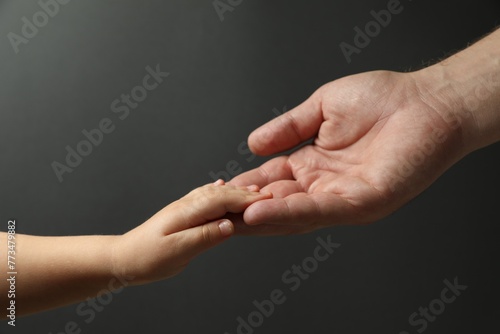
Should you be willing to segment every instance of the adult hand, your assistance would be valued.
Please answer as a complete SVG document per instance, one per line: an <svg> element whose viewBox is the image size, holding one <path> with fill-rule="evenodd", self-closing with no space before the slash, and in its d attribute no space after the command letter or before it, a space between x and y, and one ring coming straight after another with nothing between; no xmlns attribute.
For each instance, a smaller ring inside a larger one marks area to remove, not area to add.
<svg viewBox="0 0 500 334"><path fill-rule="evenodd" d="M324 85L302 104L259 128L249 136L249 147L257 155L270 155L287 150L314 137L313 144L304 146L289 156L281 156L268 161L258 168L237 176L230 183L238 185L255 184L273 193L274 198L253 203L244 212L244 224L237 225L237 233L267 235L305 233L319 228L337 224L364 224L373 222L393 212L425 189L448 168L466 154L485 143L474 145L471 140L474 131L478 132L477 115L473 117L454 86L444 81L443 66L437 65L431 68L411 73L399 73L383 71L372 72L346 77ZM469 86L460 86L462 93L470 95L478 81L470 79ZM498 118L496 118L496 139L498 136ZM486 129L491 134L495 129Z"/></svg>
<svg viewBox="0 0 500 334"><path fill-rule="evenodd" d="M500 140L500 29L474 45L436 65L413 73L399 73L383 71L365 73L339 79L320 88L301 105L254 131L249 138L249 145L253 152L260 155L271 155L294 147L313 137L314 143L301 148L289 156L274 158L256 169L245 173L232 180L232 185L256 184L273 193L275 198L254 203L247 208L243 216L245 224L237 224L237 232L241 234L280 234L301 233L336 224L366 224L377 220L393 212L425 189L450 166L469 152Z"/></svg>

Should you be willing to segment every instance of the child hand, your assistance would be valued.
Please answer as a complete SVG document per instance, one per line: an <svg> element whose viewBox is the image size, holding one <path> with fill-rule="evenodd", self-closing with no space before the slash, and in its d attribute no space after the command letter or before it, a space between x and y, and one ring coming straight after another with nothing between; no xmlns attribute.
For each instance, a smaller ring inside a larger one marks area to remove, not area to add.
<svg viewBox="0 0 500 334"><path fill-rule="evenodd" d="M225 185L223 180L195 189L182 198L165 207L140 226L117 238L113 246L112 259L114 275L125 275L134 277L133 284L142 284L167 278L177 274L184 269L191 260L197 255L220 243L233 234L234 228L232 222L226 219L218 219L228 213L241 213L251 204L257 201L272 198L272 193L260 193L257 185L248 187Z"/></svg>

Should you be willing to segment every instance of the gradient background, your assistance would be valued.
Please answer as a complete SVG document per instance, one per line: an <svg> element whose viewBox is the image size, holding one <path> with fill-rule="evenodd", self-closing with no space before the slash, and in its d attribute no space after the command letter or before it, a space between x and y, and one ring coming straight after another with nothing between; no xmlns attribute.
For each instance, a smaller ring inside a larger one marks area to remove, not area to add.
<svg viewBox="0 0 500 334"><path fill-rule="evenodd" d="M8 218L18 219L17 233L47 235L120 234L140 224L165 205L211 179L208 172L224 170L227 161L236 160L245 171L265 161L262 157L249 162L236 148L254 128L275 117L273 109L289 109L303 101L320 85L346 75L377 69L405 71L439 59L466 46L499 24L500 4L497 0L456 1L402 0L404 10L348 65L338 46L343 41L352 43L355 25L362 26L372 19L369 12L386 8L387 0L357 1L255 1L245 0L221 22L210 1L70 1L27 45L21 45L19 54L15 54L6 36L10 32L20 33L22 16L30 17L40 9L36 1L0 1L0 230L6 231ZM273 288L286 291L287 300L254 333L382 333L417 332L408 322L408 316L440 295L444 279L457 280L469 288L427 328L426 333L479 333L498 328L500 291L499 286L500 231L498 213L500 174L499 144L473 153L451 169L427 191L393 215L371 226L334 227L303 236L258 238L239 236L197 258L183 273L169 280L124 290L88 325L75 313L76 305L18 319L16 329L0 323L0 333L60 333L68 321L76 321L85 333L236 333L237 316L246 317L254 308L251 301L267 299ZM74 147L83 138L81 130L94 128L104 116L112 119L117 128L60 184L51 167L52 160L64 161L66 144ZM172 75L122 122L110 110L110 102L142 82L146 67L158 64ZM318 236L343 244L296 292L290 292L280 279L283 272L312 254Z"/></svg>

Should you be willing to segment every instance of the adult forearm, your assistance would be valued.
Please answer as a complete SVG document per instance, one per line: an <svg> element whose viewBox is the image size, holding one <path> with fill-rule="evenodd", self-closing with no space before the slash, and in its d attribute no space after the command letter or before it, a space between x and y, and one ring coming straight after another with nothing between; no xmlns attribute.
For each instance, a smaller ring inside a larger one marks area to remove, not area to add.
<svg viewBox="0 0 500 334"><path fill-rule="evenodd" d="M96 296L101 289L120 288L122 283L114 276L111 260L112 245L115 237L111 236L42 237L23 235L16 235L16 254L15 297L7 300L10 283L6 279L2 279L0 285L2 310L5 310L10 300L15 300L17 316L24 315L65 305ZM7 267L6 253L2 250L0 258L3 275L10 271ZM0 245L7 245L7 233L0 233ZM6 315L3 311L1 319L5 319Z"/></svg>
<svg viewBox="0 0 500 334"><path fill-rule="evenodd" d="M458 130L463 141L464 155L500 140L500 30L497 30L470 47L454 55L443 61L416 73L424 95L428 94L426 98L430 105L446 119L452 130Z"/></svg>

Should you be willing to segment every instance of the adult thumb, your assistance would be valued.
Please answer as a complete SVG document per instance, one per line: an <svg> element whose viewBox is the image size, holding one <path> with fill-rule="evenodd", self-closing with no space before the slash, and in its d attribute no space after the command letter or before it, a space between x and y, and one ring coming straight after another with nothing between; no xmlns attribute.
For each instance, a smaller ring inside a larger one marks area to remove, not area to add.
<svg viewBox="0 0 500 334"><path fill-rule="evenodd" d="M249 147L255 154L262 155L270 155L287 150L311 138L317 134L323 121L323 114L321 108L321 94L317 91L303 103L258 128L251 133L248 140Z"/></svg>

